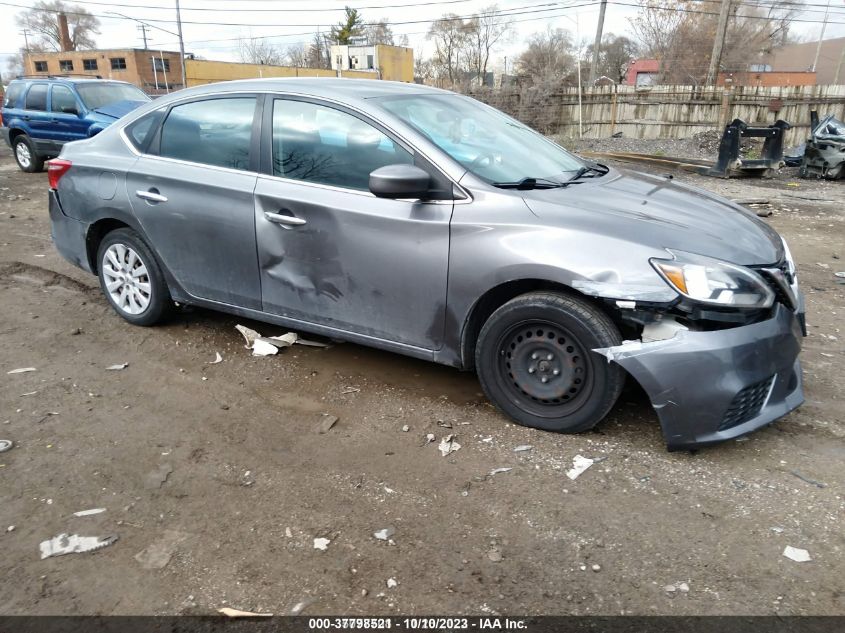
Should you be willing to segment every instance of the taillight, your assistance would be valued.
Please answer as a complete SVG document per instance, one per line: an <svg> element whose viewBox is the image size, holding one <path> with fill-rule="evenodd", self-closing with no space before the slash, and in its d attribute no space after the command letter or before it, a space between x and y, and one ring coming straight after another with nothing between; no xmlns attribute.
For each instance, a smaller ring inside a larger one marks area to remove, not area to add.
<svg viewBox="0 0 845 633"><path fill-rule="evenodd" d="M56 159L52 159L47 162L47 166L49 185L51 189L57 189L59 181L63 175L67 173L72 166L72 162L68 160L58 158Z"/></svg>

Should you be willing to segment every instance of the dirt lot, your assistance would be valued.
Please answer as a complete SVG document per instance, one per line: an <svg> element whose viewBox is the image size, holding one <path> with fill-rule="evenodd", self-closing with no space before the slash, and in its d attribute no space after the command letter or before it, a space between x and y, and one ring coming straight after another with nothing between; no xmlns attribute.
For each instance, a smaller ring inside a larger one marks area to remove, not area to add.
<svg viewBox="0 0 845 633"><path fill-rule="evenodd" d="M304 614L482 614L845 614L843 496L845 445L844 287L833 273L845 269L845 183L789 185L791 176L749 184L678 175L734 197L771 198L774 215L768 220L790 240L808 299L809 334L803 355L808 401L797 412L746 439L693 453L666 453L655 415L641 391L630 385L609 417L595 432L577 436L556 435L513 426L487 404L473 375L349 344L323 349L293 347L275 357L251 358L230 317L200 310L183 313L168 325L152 329L132 328L115 315L100 294L95 280L63 261L51 247L46 203L46 174L23 175L4 146L0 152L0 434L16 446L0 456L0 614L156 614L211 613L222 606L284 614L302 602ZM119 535L119 541L101 551L39 560L39 542L64 532L90 536ZM454 433L462 449L444 458L426 436ZM564 474L578 454L601 460L573 482ZM808 549L813 561L797 563L781 555L786 545ZM316 432L325 412L340 419L326 434ZM373 532L393 526L393 542L379 541ZM267 335L283 333L279 328L244 321ZM74 518L73 512L106 507L102 514ZM314 549L314 538L331 539L325 551ZM35 366L36 372L7 375L7 371ZM155 556L134 557L153 545ZM105 368L129 362L122 372ZM224 362L209 365L219 351Z"/></svg>

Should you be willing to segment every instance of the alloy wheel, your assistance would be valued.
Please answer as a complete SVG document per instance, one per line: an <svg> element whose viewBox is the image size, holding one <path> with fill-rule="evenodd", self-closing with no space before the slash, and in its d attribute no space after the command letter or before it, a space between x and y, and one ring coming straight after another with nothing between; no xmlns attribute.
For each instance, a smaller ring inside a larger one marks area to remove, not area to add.
<svg viewBox="0 0 845 633"><path fill-rule="evenodd" d="M114 243L105 252L102 263L102 268L106 290L115 306L123 312L132 315L142 314L149 306L151 298L151 284L149 274L146 266L139 255L133 248L121 243Z"/></svg>
<svg viewBox="0 0 845 633"><path fill-rule="evenodd" d="M25 142L18 142L15 147L16 157L20 166L25 169L30 167L32 162L31 154L29 148Z"/></svg>

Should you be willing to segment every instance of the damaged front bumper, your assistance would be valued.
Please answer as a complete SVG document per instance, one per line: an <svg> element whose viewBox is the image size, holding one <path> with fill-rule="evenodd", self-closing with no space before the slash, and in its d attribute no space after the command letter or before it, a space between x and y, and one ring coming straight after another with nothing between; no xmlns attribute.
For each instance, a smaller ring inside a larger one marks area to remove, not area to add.
<svg viewBox="0 0 845 633"><path fill-rule="evenodd" d="M633 376L646 391L657 414L669 449L692 449L738 437L771 423L801 405L804 400L801 369L798 357L802 341L803 303L799 295L799 308L794 312L778 303L771 318L754 324L713 331L680 331L671 339L649 342L627 342L618 346L594 350L620 365Z"/></svg>

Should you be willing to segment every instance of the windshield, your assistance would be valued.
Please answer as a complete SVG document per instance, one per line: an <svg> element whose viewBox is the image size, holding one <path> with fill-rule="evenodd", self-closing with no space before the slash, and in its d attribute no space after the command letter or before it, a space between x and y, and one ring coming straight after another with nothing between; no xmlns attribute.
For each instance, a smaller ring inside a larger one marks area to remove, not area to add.
<svg viewBox="0 0 845 633"><path fill-rule="evenodd" d="M450 156L478 176L491 183L513 183L529 179L541 179L558 182L566 180L585 164L580 160L540 134L506 115L473 99L458 95L412 95L408 96L383 98L380 105L423 134Z"/></svg>
<svg viewBox="0 0 845 633"><path fill-rule="evenodd" d="M77 84L77 90L83 102L88 109L96 109L101 108L110 104L122 101L150 101L151 99L137 87L128 84L116 83L88 83L84 84Z"/></svg>

